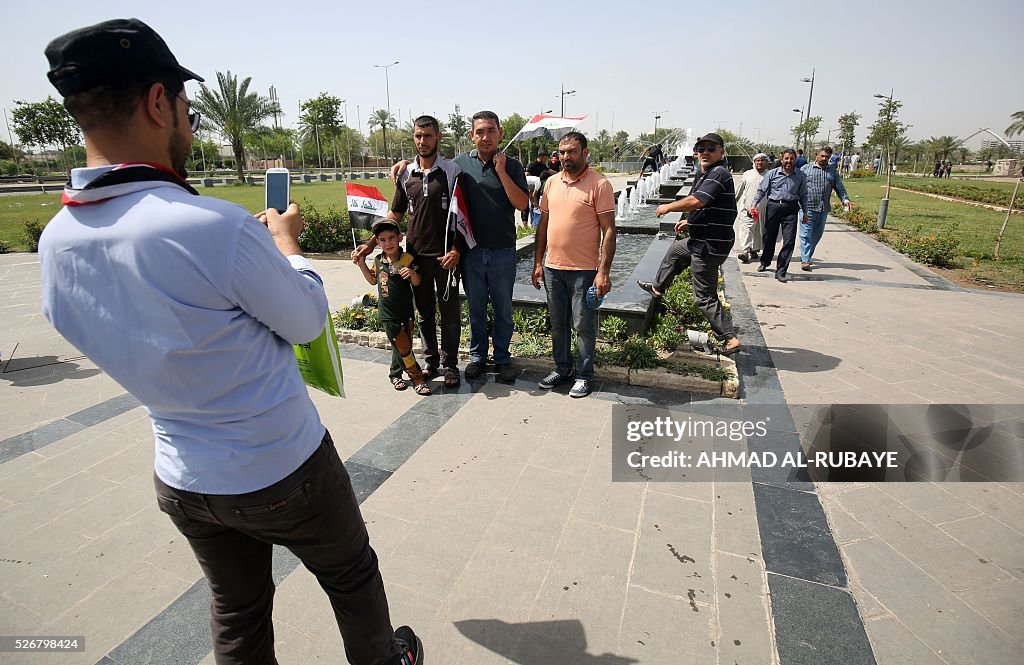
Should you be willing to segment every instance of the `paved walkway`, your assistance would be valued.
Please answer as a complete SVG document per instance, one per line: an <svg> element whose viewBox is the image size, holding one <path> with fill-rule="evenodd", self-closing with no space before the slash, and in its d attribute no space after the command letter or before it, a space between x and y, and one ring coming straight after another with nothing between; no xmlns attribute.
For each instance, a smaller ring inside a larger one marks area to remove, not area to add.
<svg viewBox="0 0 1024 665"><path fill-rule="evenodd" d="M1024 324L1024 298L951 288L862 235L830 223L819 253L819 269L782 285L730 260L726 267L727 289L749 351L739 360L744 398L733 401L608 384L584 401L534 389L537 377L525 376L509 387L489 379L426 398L392 391L386 380L385 352L345 347L346 400L313 395L351 471L387 586L395 623L409 623L422 632L431 663L599 664L659 663L974 663L989 665L1019 662L1024 616L1024 484L810 484L760 477L716 483L611 483L613 412L641 407L725 417L771 413L776 446L795 446L810 427L807 404L864 402L891 404L958 402L996 403L994 435L1021 437L1011 418L1024 416L1020 346ZM183 539L156 508L152 486L152 443L149 422L136 402L53 332L38 312L39 274L35 255L0 255L0 633L85 635L85 653L0 656L0 662L65 663L212 663L207 619L209 592ZM345 662L326 598L312 577L283 550L275 558L277 651L281 663ZM335 308L367 289L357 270L345 260L315 260Z"/></svg>

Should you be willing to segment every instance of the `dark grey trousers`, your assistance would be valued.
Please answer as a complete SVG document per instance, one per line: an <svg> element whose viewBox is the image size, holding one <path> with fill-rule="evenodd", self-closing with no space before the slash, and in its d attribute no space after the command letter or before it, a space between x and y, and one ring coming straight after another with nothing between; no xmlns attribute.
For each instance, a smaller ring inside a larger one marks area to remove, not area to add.
<svg viewBox="0 0 1024 665"><path fill-rule="evenodd" d="M341 633L348 662L358 665L394 665L400 656L395 644L383 582L347 472L338 455L328 432L319 447L293 474L263 490L241 495L211 495L194 493L170 487L154 476L159 506L189 542L212 591L211 622L215 660L218 665L275 665L272 607L275 587L272 577L272 550L274 543L290 549L315 577L330 598Z"/></svg>
<svg viewBox="0 0 1024 665"><path fill-rule="evenodd" d="M668 289L675 277L683 272L689 266L692 270L691 284L694 300L710 324L717 338L723 342L736 336L731 321L726 316L717 292L719 269L727 257L711 255L703 242L699 253L690 253L689 240L684 238L673 242L663 258L653 284L655 289L663 293Z"/></svg>

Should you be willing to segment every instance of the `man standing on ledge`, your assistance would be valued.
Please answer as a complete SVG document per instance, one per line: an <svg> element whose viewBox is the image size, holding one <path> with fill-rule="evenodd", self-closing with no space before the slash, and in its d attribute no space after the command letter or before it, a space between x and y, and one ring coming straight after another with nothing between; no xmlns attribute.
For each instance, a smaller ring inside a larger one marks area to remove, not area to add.
<svg viewBox="0 0 1024 665"><path fill-rule="evenodd" d="M539 382L539 389L551 389L576 375L576 380L569 393L570 397L581 398L591 394L596 338L596 309L587 303L587 290L595 286L597 299L602 298L612 289L609 274L616 247L615 202L612 188L606 177L589 169L587 139L582 133L571 131L559 141L562 172L548 179L541 202L541 219L536 233L534 270L531 283L538 289L544 284L547 294L555 370ZM579 351L578 371L571 355L570 325L576 331Z"/></svg>
<svg viewBox="0 0 1024 665"><path fill-rule="evenodd" d="M158 34L138 19L116 19L74 31L52 41L46 48L50 79L85 134L87 167L74 169L63 196L65 207L48 223L39 242L43 313L60 333L146 406L155 436L155 483L158 505L188 541L210 586L213 651L217 665L273 665L274 655L272 554L275 543L291 550L315 576L330 598L349 662L358 665L417 665L423 662L420 641L407 626L393 632L384 586L348 474L309 396L297 366L293 346L319 337L330 315L322 283L296 242L304 224L296 206L261 213L259 221L236 204L199 195L183 178L200 114L191 110L183 82L203 79L181 66Z"/></svg>
<svg viewBox="0 0 1024 665"><path fill-rule="evenodd" d="M783 237L783 244L779 254L776 269L776 280L786 284L788 267L796 243L797 212L802 209L805 213L808 209L806 177L803 172L795 167L796 153L793 149L786 149L782 156L782 165L769 171L760 184L751 205L751 215L763 198L768 198L764 223L763 251L757 272L765 272L769 268L775 253L775 246L780 229Z"/></svg>
<svg viewBox="0 0 1024 665"><path fill-rule="evenodd" d="M658 206L656 213L658 217L675 212L688 212L688 218L675 223L676 233L689 230L689 237L675 240L663 258L654 282L638 281L638 285L656 298L662 298L676 276L691 266L691 282L694 300L708 321L722 347L719 352L728 355L738 352L742 345L736 336L730 319L726 316L717 292L719 270L731 251L735 238L733 226L737 215L733 178L725 164L723 138L716 133L709 133L695 141L695 151L699 155L701 171L694 184L691 194L675 202Z"/></svg>
<svg viewBox="0 0 1024 665"><path fill-rule="evenodd" d="M831 209L831 196L834 189L846 209L850 209L850 201L840 175L830 161L833 149L827 146L819 151L813 164L807 164L801 169L806 177L807 187L807 196L809 208L805 211L799 231L802 270L809 272L812 268L812 260L815 249L822 237L827 217Z"/></svg>

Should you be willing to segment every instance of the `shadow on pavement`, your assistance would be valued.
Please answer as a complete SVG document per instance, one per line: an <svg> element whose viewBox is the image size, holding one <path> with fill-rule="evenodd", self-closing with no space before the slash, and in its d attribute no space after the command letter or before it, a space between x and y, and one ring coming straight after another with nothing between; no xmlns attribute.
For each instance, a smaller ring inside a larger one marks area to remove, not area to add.
<svg viewBox="0 0 1024 665"><path fill-rule="evenodd" d="M553 663L570 663L574 665L629 665L640 661L608 653L594 655L586 652L586 636L581 622L577 620L534 622L514 624L495 619L480 619L453 622L457 629L468 638L519 665L549 665ZM521 646L509 648L508 643ZM548 634L557 639L545 639Z"/></svg>
<svg viewBox="0 0 1024 665"><path fill-rule="evenodd" d="M77 363L61 359L57 356L38 356L30 358L11 358L5 365L1 365L0 378L10 382L12 387L29 387L54 384L67 379L82 379L92 377L101 373L99 369L81 369Z"/></svg>
<svg viewBox="0 0 1024 665"><path fill-rule="evenodd" d="M805 349L786 347L769 347L774 366L777 370L804 373L808 373L824 371L829 371L837 367L841 362L840 358Z"/></svg>
<svg viewBox="0 0 1024 665"><path fill-rule="evenodd" d="M893 269L889 266L875 264L842 263L826 262L819 262L815 261L813 265L814 269L839 269L857 271L865 271L869 270L879 272L884 272Z"/></svg>

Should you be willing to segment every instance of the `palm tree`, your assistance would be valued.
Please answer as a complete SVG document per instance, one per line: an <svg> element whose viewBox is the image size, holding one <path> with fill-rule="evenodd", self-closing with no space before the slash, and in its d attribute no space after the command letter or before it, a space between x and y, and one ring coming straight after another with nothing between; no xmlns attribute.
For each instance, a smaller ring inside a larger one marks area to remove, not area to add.
<svg viewBox="0 0 1024 665"><path fill-rule="evenodd" d="M952 152L956 149L960 142L953 136L944 135L937 138L933 137L930 139L931 145L931 150L936 161L943 161L947 159Z"/></svg>
<svg viewBox="0 0 1024 665"><path fill-rule="evenodd" d="M1008 138L1017 135L1024 134L1024 110L1013 113L1011 116L1014 120L1004 131L1007 137Z"/></svg>
<svg viewBox="0 0 1024 665"><path fill-rule="evenodd" d="M385 156L390 160L387 139L387 128L397 128L397 120L387 109L376 109L367 121L370 128L381 127L383 135Z"/></svg>
<svg viewBox="0 0 1024 665"><path fill-rule="evenodd" d="M254 131L262 121L281 111L277 103L254 92L248 92L252 77L246 77L239 85L237 76L228 71L225 73L217 72L218 86L219 90L212 90L204 84L200 84L200 93L193 102L193 106L202 114L204 123L221 133L230 144L234 155L240 181L244 181L245 147L245 138L247 134Z"/></svg>
<svg viewBox="0 0 1024 665"><path fill-rule="evenodd" d="M893 140L890 146L892 164L898 164L898 158L901 152L908 152L913 143L911 140L904 135L900 135Z"/></svg>

